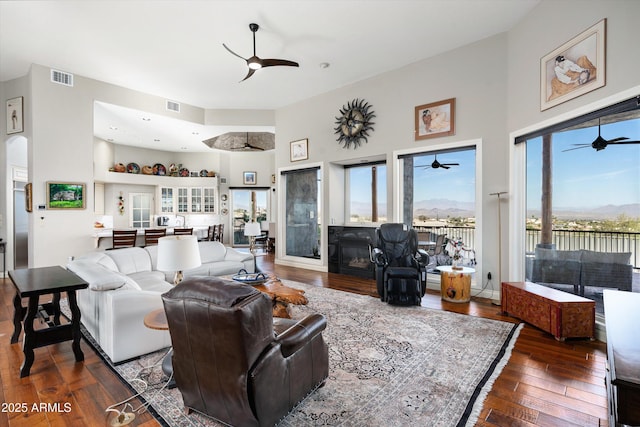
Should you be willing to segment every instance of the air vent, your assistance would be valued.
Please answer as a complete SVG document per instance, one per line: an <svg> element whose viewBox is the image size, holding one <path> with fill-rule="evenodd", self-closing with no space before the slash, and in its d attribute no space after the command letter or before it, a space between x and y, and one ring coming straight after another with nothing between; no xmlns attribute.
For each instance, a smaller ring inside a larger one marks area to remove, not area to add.
<svg viewBox="0 0 640 427"><path fill-rule="evenodd" d="M167 110L176 112L180 112L180 103L179 103L172 101L168 101L167 99L166 106Z"/></svg>
<svg viewBox="0 0 640 427"><path fill-rule="evenodd" d="M52 69L51 70L51 82L64 85L66 86L73 87L73 74Z"/></svg>

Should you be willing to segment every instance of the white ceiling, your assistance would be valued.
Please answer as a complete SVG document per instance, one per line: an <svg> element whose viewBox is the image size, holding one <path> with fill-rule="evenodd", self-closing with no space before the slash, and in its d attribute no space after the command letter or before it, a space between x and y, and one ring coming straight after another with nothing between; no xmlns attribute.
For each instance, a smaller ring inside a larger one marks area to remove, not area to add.
<svg viewBox="0 0 640 427"><path fill-rule="evenodd" d="M32 63L46 66L207 109L276 109L418 61L508 30L526 15L541 0L338 0L246 1L242 0L124 1L0 1L0 80L5 81L25 75ZM259 70L249 79L241 83L247 72L246 62L224 50L223 43L244 57L252 56L252 34L248 26L253 21L261 26L256 35L256 54L262 58L288 59L299 63L300 67L272 67ZM211 130L187 150L203 151L201 140L215 135L220 130ZM138 135L143 138L162 139L156 135ZM128 116L125 111L119 111L123 121ZM129 124L119 123L119 127L124 130ZM320 63L328 63L329 67L321 69Z"/></svg>

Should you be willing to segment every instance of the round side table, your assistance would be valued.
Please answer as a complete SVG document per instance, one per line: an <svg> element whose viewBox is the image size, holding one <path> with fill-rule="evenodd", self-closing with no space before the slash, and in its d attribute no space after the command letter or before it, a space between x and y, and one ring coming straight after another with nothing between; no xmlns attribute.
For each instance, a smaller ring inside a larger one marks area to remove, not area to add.
<svg viewBox="0 0 640 427"><path fill-rule="evenodd" d="M157 309L150 312L144 317L144 325L150 329L159 330L169 330L168 323L164 309ZM172 360L173 350L171 349L163 359L162 366L163 373L168 377L172 377L173 371ZM167 387L168 388L173 388L176 386L175 379L173 377Z"/></svg>
<svg viewBox="0 0 640 427"><path fill-rule="evenodd" d="M435 268L441 272L441 298L446 301L458 303L465 303L470 301L471 278L471 274L475 273L475 269L468 267L460 267L456 270L451 266L440 266Z"/></svg>

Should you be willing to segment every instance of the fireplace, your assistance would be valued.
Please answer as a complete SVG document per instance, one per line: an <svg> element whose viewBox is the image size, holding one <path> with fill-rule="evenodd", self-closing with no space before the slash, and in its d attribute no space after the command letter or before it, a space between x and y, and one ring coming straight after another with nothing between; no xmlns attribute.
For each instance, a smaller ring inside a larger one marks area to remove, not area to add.
<svg viewBox="0 0 640 427"><path fill-rule="evenodd" d="M328 236L328 255L329 271L331 272L359 277L374 279L375 275L374 267L370 260L370 245L374 244L375 240L375 228L369 227L352 227L330 226Z"/></svg>

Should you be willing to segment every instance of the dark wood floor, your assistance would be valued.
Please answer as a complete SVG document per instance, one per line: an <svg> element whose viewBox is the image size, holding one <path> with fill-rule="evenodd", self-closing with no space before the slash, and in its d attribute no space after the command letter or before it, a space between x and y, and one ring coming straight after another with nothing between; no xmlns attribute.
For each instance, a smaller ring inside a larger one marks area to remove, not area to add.
<svg viewBox="0 0 640 427"><path fill-rule="evenodd" d="M607 402L604 384L606 351L604 343L587 340L568 340L562 343L534 327L525 326L517 341L511 358L485 401L477 426L607 426ZM130 392L105 365L89 346L82 342L85 359L84 363L75 363L69 342L36 349L36 358L29 377L20 379L19 372L23 357L20 344L9 345L13 327L13 288L9 280L0 280L0 400L3 406L0 415L0 426L109 426L113 415L104 412L106 407L130 397ZM286 279L368 295L376 296L375 285L373 281L334 274L274 265L272 255L257 257L259 269ZM486 300L473 299L469 304L449 303L440 299L439 294L429 291L423 300L424 307L513 322L516 320L501 315L499 307ZM159 425L148 413L142 413L129 425L144 426L155 426ZM55 411L55 407L40 411L32 406L34 402L59 403L60 411Z"/></svg>

